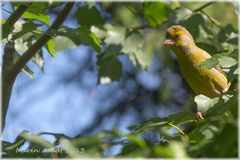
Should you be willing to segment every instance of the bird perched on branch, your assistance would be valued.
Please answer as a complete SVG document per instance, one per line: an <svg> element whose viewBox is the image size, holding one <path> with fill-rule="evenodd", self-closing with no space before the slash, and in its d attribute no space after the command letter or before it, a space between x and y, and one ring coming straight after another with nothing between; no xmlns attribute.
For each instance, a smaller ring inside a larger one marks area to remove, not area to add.
<svg viewBox="0 0 240 160"><path fill-rule="evenodd" d="M179 25L169 27L166 32L166 39L164 42L165 45L169 46L175 53L179 63L182 74L185 79L189 85L196 94L201 94L211 98L217 97L221 97L228 89L230 84L227 79L226 76L219 66L214 67L210 69L201 67L198 65L211 57L211 55L202 49L197 47L195 43L191 34L183 27ZM196 112L196 120L203 119L201 112Z"/></svg>

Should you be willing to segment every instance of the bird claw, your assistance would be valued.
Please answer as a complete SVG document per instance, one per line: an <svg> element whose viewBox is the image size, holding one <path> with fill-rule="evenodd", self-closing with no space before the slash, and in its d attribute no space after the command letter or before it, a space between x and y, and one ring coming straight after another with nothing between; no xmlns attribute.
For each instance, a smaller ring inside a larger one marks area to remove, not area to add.
<svg viewBox="0 0 240 160"><path fill-rule="evenodd" d="M195 118L197 121L202 120L204 119L201 112L196 112L195 117Z"/></svg>

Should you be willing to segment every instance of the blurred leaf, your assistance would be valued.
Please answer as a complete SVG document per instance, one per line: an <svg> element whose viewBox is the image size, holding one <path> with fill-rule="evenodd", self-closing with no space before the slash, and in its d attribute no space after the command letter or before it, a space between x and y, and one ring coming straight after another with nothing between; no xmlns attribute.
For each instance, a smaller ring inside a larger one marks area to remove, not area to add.
<svg viewBox="0 0 240 160"><path fill-rule="evenodd" d="M103 27L106 28L107 31L105 40L103 41L107 44L119 44L123 42L125 38L126 30L124 27L117 26L113 26L108 24Z"/></svg>
<svg viewBox="0 0 240 160"><path fill-rule="evenodd" d="M131 144L124 145L124 146L120 154L117 155L120 157L135 157L133 158L140 157L144 157L144 152L142 152L142 148L141 150L135 143L129 143Z"/></svg>
<svg viewBox="0 0 240 160"><path fill-rule="evenodd" d="M229 68L237 64L237 61L234 59L230 57L226 56L222 56L219 60L219 65L223 67L224 68Z"/></svg>
<svg viewBox="0 0 240 160"><path fill-rule="evenodd" d="M71 29L66 27L62 27L59 31L53 31L51 32L55 33L60 36L64 36L68 38L77 45L82 45L80 44L88 45L94 48L97 53L101 53L102 52L101 47L101 40L92 32L91 32L89 28L83 26L77 29ZM68 42L70 46L75 46L70 42ZM66 41L68 40L66 39L65 39Z"/></svg>
<svg viewBox="0 0 240 160"><path fill-rule="evenodd" d="M200 30L200 26L206 23L205 19L204 18L201 14L194 14L188 18L187 19L180 22L180 25L184 26L184 27L190 32L194 39L197 39L200 35L199 36Z"/></svg>
<svg viewBox="0 0 240 160"><path fill-rule="evenodd" d="M182 21L187 19L190 14L191 16L192 11L191 10L186 8L181 7L174 10L174 11L170 13L168 20L170 25L173 25L178 24Z"/></svg>
<svg viewBox="0 0 240 160"><path fill-rule="evenodd" d="M76 47L76 44L69 38L65 36L56 36L54 39L54 43L58 45L55 45L55 50L56 52L64 50L68 48L71 48Z"/></svg>
<svg viewBox="0 0 240 160"><path fill-rule="evenodd" d="M74 158L78 158L82 156L77 152L75 147L66 139L65 138L61 138L59 142L63 149L66 150L66 151L70 157Z"/></svg>
<svg viewBox="0 0 240 160"><path fill-rule="evenodd" d="M219 63L219 61L217 57L215 56L213 56L213 57L206 60L201 63L196 65L197 66L201 68L206 68L210 69L218 65Z"/></svg>
<svg viewBox="0 0 240 160"><path fill-rule="evenodd" d="M104 21L101 16L99 11L94 7L91 7L91 8L87 6L79 8L78 9L77 14L77 18L78 22L81 26L85 26L89 27L93 25L103 25L104 23Z"/></svg>
<svg viewBox="0 0 240 160"><path fill-rule="evenodd" d="M131 142L135 144L139 147L145 150L149 148L148 147L144 140L140 138L135 135L131 134L127 134L126 136Z"/></svg>
<svg viewBox="0 0 240 160"><path fill-rule="evenodd" d="M229 35L231 35L231 33L238 33L238 30L237 32L231 24L229 24L227 25L220 30L218 34L218 40L221 42L226 42L228 39Z"/></svg>
<svg viewBox="0 0 240 160"><path fill-rule="evenodd" d="M144 2L143 5L143 11L144 17L147 21L150 26L155 27L163 22L167 20L169 12L169 10L166 4L162 2Z"/></svg>
<svg viewBox="0 0 240 160"><path fill-rule="evenodd" d="M236 138L237 136L237 130L238 130L236 126L232 124L226 124L221 132L215 135L214 136L212 140L207 144L203 146L199 149L201 152L201 156L206 157L206 156L211 157L217 158L218 157L233 157L237 157L238 150Z"/></svg>
<svg viewBox="0 0 240 160"><path fill-rule="evenodd" d="M36 29L41 25L37 24L35 24L30 22L28 23L24 23L22 26L22 27L21 31L16 33L13 35L13 39L16 39L21 37L26 34L35 30Z"/></svg>
<svg viewBox="0 0 240 160"><path fill-rule="evenodd" d="M109 44L111 45L107 46L105 53L106 51L105 55L106 54L107 56L112 55L110 56L115 55L115 56L121 53L122 47L121 45Z"/></svg>
<svg viewBox="0 0 240 160"><path fill-rule="evenodd" d="M184 144L176 141L171 141L168 145L162 146L159 145L154 147L153 150L153 156L156 157L167 158L171 158L186 159L188 156L188 154L187 154L183 145Z"/></svg>
<svg viewBox="0 0 240 160"><path fill-rule="evenodd" d="M222 99L219 99L219 102L212 107L206 112L206 116L213 116L220 115L229 110L232 108L237 107L238 103L238 100L237 91L232 91L231 95L224 95ZM211 103L212 102L208 103L211 104Z"/></svg>
<svg viewBox="0 0 240 160"><path fill-rule="evenodd" d="M218 103L219 99L218 97L212 99L207 97L203 95L199 95L195 97L194 100L196 102L198 110L199 111L204 113L205 112L215 105L216 104Z"/></svg>
<svg viewBox="0 0 240 160"><path fill-rule="evenodd" d="M123 40L123 45L122 52L127 53L134 53L143 46L143 37L138 33L134 33L132 34L126 38L124 42Z"/></svg>
<svg viewBox="0 0 240 160"><path fill-rule="evenodd" d="M102 77L108 77L112 80L120 80L120 79L122 75L122 66L121 62L119 62L116 58L116 56L105 56L107 57L102 56L104 57L99 57L97 62L99 69L99 75L100 79Z"/></svg>
<svg viewBox="0 0 240 160"><path fill-rule="evenodd" d="M50 55L54 57L55 55L55 51L54 47L55 49L55 44L53 40L54 39L51 39L47 42L46 47Z"/></svg>

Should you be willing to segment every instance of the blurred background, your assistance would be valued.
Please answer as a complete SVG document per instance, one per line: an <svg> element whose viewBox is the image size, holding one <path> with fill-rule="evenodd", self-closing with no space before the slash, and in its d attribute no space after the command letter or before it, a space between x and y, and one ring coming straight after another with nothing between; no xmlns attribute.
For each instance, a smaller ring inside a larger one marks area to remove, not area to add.
<svg viewBox="0 0 240 160"><path fill-rule="evenodd" d="M136 2L77 2L63 25L65 28L74 30L81 26L78 22L79 17L77 13L79 8L94 7L104 22L102 26L96 25L91 26L91 31L102 41L101 46L103 53L107 55L114 55L116 59L109 61L99 61L103 56L99 54L94 45L82 44L78 45L61 35L56 36L54 40L55 46L55 57L50 56L48 48L41 49L40 58L29 62L27 66L31 71L24 71L19 74L14 85L2 139L9 142L14 142L17 136L24 130L30 133L47 132L64 134L70 137L74 137L78 135L92 135L104 130L112 130L117 128L122 133L130 133L129 126L137 125L143 121L156 117L164 117L182 111L193 113L196 109L194 102L194 95L182 77L178 65L175 55L163 44L166 29L171 25L180 24L186 27L192 34L198 45L212 54L221 52L229 46L224 43L225 39L221 34L225 29L231 34L238 34L238 16L237 3L231 2L214 2L198 13L199 7L204 6L207 2L174 2L164 2L166 15L159 13L164 16L160 25L154 23L147 19L144 4ZM46 11L52 23L63 7L62 2L50 4ZM7 20L14 7L13 2L2 2L2 18ZM15 48L20 56L27 47L25 42L19 38L15 44ZM228 43L237 48L238 42L234 36ZM120 149L114 149L106 153L110 155L116 155ZM47 30L47 25L40 25L42 31ZM45 137L50 141L54 141L53 136ZM89 15L80 14L86 18L92 19ZM20 20L16 25L22 25ZM104 68L103 72L100 67Z"/></svg>

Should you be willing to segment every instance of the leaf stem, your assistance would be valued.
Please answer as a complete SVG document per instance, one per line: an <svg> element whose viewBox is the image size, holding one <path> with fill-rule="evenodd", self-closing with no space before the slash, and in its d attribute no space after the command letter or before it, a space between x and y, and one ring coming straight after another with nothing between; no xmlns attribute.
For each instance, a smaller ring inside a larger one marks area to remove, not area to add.
<svg viewBox="0 0 240 160"><path fill-rule="evenodd" d="M185 133L179 128L171 123L168 123L168 124L178 130L181 134L185 135Z"/></svg>

